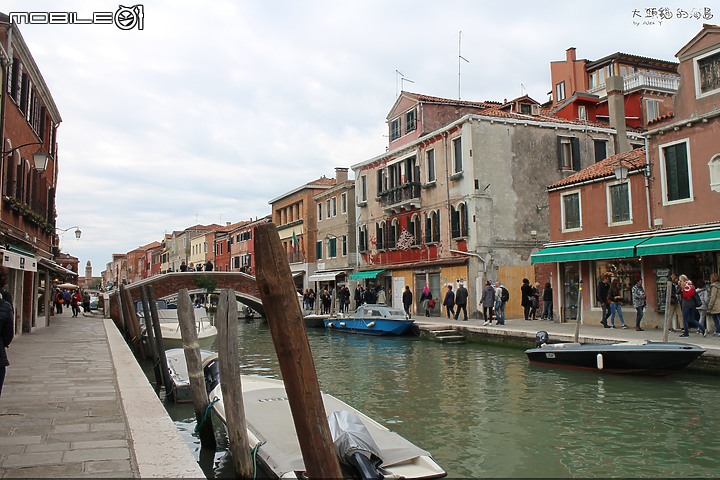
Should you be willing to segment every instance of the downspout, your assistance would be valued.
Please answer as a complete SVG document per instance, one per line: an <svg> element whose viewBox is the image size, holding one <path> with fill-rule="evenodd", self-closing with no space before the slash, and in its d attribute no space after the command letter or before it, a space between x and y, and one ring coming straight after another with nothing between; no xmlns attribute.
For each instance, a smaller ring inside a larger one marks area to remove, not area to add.
<svg viewBox="0 0 720 480"><path fill-rule="evenodd" d="M646 201L648 224L648 229L652 231L654 220L651 216L652 216L652 211L650 201L649 175L650 171L649 146L648 137L646 136L644 137L645 147L645 167L644 178Z"/></svg>

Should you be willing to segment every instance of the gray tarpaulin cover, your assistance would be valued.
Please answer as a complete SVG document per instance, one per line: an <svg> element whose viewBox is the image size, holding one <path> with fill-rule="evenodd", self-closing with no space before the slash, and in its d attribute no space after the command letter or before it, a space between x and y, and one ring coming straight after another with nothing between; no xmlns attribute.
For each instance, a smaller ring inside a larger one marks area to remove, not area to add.
<svg viewBox="0 0 720 480"><path fill-rule="evenodd" d="M346 410L332 412L328 417L330 431L334 444L336 452L342 460L348 462L355 452L359 452L372 461L382 460L381 454L377 445L368 430L359 418L354 414Z"/></svg>

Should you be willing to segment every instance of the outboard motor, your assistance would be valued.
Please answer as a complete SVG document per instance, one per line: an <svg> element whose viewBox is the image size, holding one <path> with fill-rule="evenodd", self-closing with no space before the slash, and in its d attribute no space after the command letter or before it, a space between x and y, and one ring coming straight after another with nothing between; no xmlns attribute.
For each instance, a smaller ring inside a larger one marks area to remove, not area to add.
<svg viewBox="0 0 720 480"><path fill-rule="evenodd" d="M342 461L354 469L357 476L363 479L380 480L384 478L383 474L379 471L379 467L382 463L379 448L363 423L355 414L346 410L332 412L328 417L329 425L336 452Z"/></svg>
<svg viewBox="0 0 720 480"><path fill-rule="evenodd" d="M549 336L547 332L545 331L540 331L536 333L535 342L535 347L538 348L542 346L544 344L548 344L549 342Z"/></svg>

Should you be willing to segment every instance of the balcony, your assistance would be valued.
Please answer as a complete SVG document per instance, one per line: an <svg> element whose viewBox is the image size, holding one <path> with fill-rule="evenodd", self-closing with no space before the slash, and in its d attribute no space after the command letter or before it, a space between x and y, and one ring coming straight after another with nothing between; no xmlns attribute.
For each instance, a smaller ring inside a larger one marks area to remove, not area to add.
<svg viewBox="0 0 720 480"><path fill-rule="evenodd" d="M680 80L680 76L675 74L667 74L651 71L639 71L624 77L624 88L625 92L641 88L656 90L673 93L678 90ZM607 96L606 85L604 82L598 86L590 89L586 93L596 94L601 97Z"/></svg>
<svg viewBox="0 0 720 480"><path fill-rule="evenodd" d="M397 213L401 211L420 207L420 198L421 186L419 182L411 182L400 186L389 189L379 194L380 203L386 213Z"/></svg>

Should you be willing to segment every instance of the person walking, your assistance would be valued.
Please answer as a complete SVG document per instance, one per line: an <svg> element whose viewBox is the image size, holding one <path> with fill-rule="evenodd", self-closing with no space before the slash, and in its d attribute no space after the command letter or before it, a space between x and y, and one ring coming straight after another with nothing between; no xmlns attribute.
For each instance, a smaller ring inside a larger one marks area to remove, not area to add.
<svg viewBox="0 0 720 480"><path fill-rule="evenodd" d="M383 287L379 285L378 285L376 289L376 296L377 300L376 302L377 304L386 305L386 293Z"/></svg>
<svg viewBox="0 0 720 480"><path fill-rule="evenodd" d="M357 285L357 286L354 293L355 309L359 308L362 304L363 297L364 293L363 288L361 285Z"/></svg>
<svg viewBox="0 0 720 480"><path fill-rule="evenodd" d="M2 342L0 346L0 395L1 397L7 367L10 365L6 350L14 338L14 318L12 304L0 296L0 334ZM5 266L0 266L0 290L4 291L7 281L7 271Z"/></svg>
<svg viewBox="0 0 720 480"><path fill-rule="evenodd" d="M644 331L640 326L640 324L644 314L644 310L646 306L646 295L642 283L643 283L641 278L638 278L635 284L632 288L632 297L633 305L636 310L636 321L635 330L638 331Z"/></svg>
<svg viewBox="0 0 720 480"><path fill-rule="evenodd" d="M409 319L411 317L411 308L413 301L413 295L410 286L406 285L405 289L402 295L402 301L405 313Z"/></svg>
<svg viewBox="0 0 720 480"><path fill-rule="evenodd" d="M429 302L433 298L430 291L428 285L425 285L421 294L420 303L421 301L421 308L424 310L426 318L430 316Z"/></svg>
<svg viewBox="0 0 720 480"><path fill-rule="evenodd" d="M705 288L705 284L703 280L699 279L696 283L696 292L699 298L700 298L701 304L697 307L697 311L699 315L698 321L706 330L708 326L706 322L707 308L709 297L709 290Z"/></svg>
<svg viewBox="0 0 720 480"><path fill-rule="evenodd" d="M455 313L454 310L455 301L455 297L454 293L452 289L452 285L448 285L448 289L445 295L444 299L443 304L446 308L447 318L449 319L453 317Z"/></svg>
<svg viewBox="0 0 720 480"><path fill-rule="evenodd" d="M496 325L500 325L504 324L504 310L503 305L502 294L503 290L500 284L500 282L496 281L493 288L494 290L495 303L494 304L494 309L496 320Z"/></svg>
<svg viewBox="0 0 720 480"><path fill-rule="evenodd" d="M532 285L532 298L533 296L531 308L529 315L532 319L532 320L536 320L536 314L539 308L540 290L540 284L536 282L536 283Z"/></svg>
<svg viewBox="0 0 720 480"><path fill-rule="evenodd" d="M62 311L62 307L64 303L64 297L62 291L58 288L55 293L54 304L55 302L56 313L61 315Z"/></svg>
<svg viewBox="0 0 720 480"><path fill-rule="evenodd" d="M720 336L720 275L714 273L710 277L709 295L707 309L707 315L711 315L714 323L715 330L714 335L716 336Z"/></svg>
<svg viewBox="0 0 720 480"><path fill-rule="evenodd" d="M553 310L553 290L550 282L546 282L546 283L542 291L543 309L542 308L541 320L553 321L554 317Z"/></svg>
<svg viewBox="0 0 720 480"><path fill-rule="evenodd" d="M668 312L668 318L671 323L671 328L669 328L669 332L675 332L678 328L678 323L682 317L681 306L681 291L679 283L679 277L674 274L671 277L670 308Z"/></svg>
<svg viewBox="0 0 720 480"><path fill-rule="evenodd" d="M596 289L596 299L602 309L601 325L605 328L610 328L607 322L610 315L609 288L610 290L610 275L604 274Z"/></svg>
<svg viewBox="0 0 720 480"><path fill-rule="evenodd" d="M530 316L529 316L533 301L532 288L528 279L524 277L522 281L521 292L521 305L524 310L524 320L530 320Z"/></svg>
<svg viewBox="0 0 720 480"><path fill-rule="evenodd" d="M486 281L485 287L483 289L481 297L481 302L483 309L483 313L484 321L483 326L487 326L492 324L492 320L493 312L495 301L495 293L494 289L491 285L490 281Z"/></svg>
<svg viewBox="0 0 720 480"><path fill-rule="evenodd" d="M85 317L85 313L91 313L90 307L91 299L90 294L86 289L83 294L82 299L83 313Z"/></svg>
<svg viewBox="0 0 720 480"><path fill-rule="evenodd" d="M627 325L625 324L622 309L622 303L623 297L620 288L620 283L618 278L614 278L610 285L609 297L610 307L610 320L611 326L609 327L615 329L615 315L617 314L620 320L622 330L623 329L627 329Z"/></svg>
<svg viewBox="0 0 720 480"><path fill-rule="evenodd" d="M468 291L464 286L463 283L459 283L459 286L456 292L455 297L456 307L455 320L458 320L460 314L460 310L463 310L464 316L463 321L468 321L467 307Z"/></svg>
<svg viewBox="0 0 720 480"><path fill-rule="evenodd" d="M696 308L700 302L699 297L696 301L697 294L693 284L686 275L679 275L679 285L681 289L681 297L680 302L683 320L683 333L678 336L684 338L689 337L689 325L692 323L705 338L707 331L695 318Z"/></svg>
<svg viewBox="0 0 720 480"><path fill-rule="evenodd" d="M72 312L72 317L78 317L79 313L79 305L82 300L82 298L78 291L74 291L71 295L70 303Z"/></svg>

